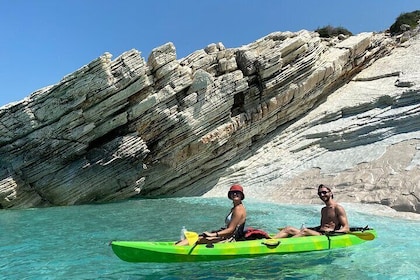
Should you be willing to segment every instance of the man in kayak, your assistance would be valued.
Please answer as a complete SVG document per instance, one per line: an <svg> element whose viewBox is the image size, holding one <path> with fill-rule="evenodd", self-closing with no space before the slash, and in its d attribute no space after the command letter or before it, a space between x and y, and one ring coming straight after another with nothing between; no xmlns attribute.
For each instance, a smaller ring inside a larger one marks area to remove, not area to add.
<svg viewBox="0 0 420 280"><path fill-rule="evenodd" d="M324 234L328 232L340 232L345 233L349 232L349 225L346 213L343 207L337 203L333 199L333 194L330 188L326 186L322 184L318 186L318 195L323 202L327 205L321 209L321 219L320 226L312 228L303 227L300 229L289 226L283 228L280 232L276 234L273 238L283 238L291 236L294 237L320 235Z"/></svg>
<svg viewBox="0 0 420 280"><path fill-rule="evenodd" d="M235 184L230 187L228 194L228 198L232 200L233 206L230 212L225 219L225 227L215 231L210 232L206 231L202 233L199 237L197 244L212 243L220 242L225 241L229 241L232 239L238 240L243 238L245 234L244 230L246 219L246 211L242 201L245 198L242 186ZM187 239L176 242L176 245L190 245Z"/></svg>

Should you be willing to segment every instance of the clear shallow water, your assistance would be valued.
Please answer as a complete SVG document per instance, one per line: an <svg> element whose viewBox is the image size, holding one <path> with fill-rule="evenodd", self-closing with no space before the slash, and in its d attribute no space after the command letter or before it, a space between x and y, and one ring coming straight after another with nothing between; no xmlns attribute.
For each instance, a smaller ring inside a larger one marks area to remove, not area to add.
<svg viewBox="0 0 420 280"><path fill-rule="evenodd" d="M373 241L349 248L329 251L213 262L172 264L126 263L117 258L108 244L112 240L175 240L179 237L180 229L184 225L190 230L199 232L219 228L232 204L226 198L184 198L176 199L132 200L120 203L22 210L0 210L0 279L420 279L420 240L420 221L369 215L360 212L360 206L345 205L351 226L363 226L368 225L377 229L379 237ZM288 224L298 226L302 224L315 225L319 224L319 211L321 206L300 206L282 205L253 202L247 199L245 203L248 213L247 226L257 227L273 233L277 228Z"/></svg>

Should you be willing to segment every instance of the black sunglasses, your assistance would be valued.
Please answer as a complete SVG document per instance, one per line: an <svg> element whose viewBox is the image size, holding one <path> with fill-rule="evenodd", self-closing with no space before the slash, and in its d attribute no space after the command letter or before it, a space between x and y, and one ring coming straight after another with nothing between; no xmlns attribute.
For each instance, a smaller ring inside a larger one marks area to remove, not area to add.
<svg viewBox="0 0 420 280"><path fill-rule="evenodd" d="M325 195L331 191L321 191L319 192L318 193L319 197L321 194L324 195Z"/></svg>

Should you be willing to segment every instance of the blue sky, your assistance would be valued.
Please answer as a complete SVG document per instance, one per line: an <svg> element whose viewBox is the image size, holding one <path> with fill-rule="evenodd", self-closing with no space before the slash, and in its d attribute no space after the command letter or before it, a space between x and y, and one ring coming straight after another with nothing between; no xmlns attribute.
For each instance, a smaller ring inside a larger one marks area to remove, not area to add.
<svg viewBox="0 0 420 280"><path fill-rule="evenodd" d="M238 47L252 42L272 32L285 31L313 30L328 25L345 27L354 34L369 31L382 31L388 28L400 14L420 9L419 0L354 0L350 1L302 0L289 1L275 0L158 0L143 1L138 0L0 0L0 106L23 99L38 89L57 83L66 75L73 72L106 52L110 52L114 58L133 48L139 50L146 61L152 49L172 41L177 49L177 57L181 58L212 43L222 42L226 48Z"/></svg>

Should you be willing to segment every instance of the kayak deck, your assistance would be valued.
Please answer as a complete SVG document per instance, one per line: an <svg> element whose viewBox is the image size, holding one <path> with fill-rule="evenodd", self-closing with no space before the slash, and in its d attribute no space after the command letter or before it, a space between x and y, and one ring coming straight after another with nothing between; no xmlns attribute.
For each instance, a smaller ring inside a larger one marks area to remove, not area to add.
<svg viewBox="0 0 420 280"><path fill-rule="evenodd" d="M376 231L372 229L363 231L353 232L348 234L332 235L308 236L296 238L264 239L210 244L201 244L189 246L176 246L174 242L127 241L112 241L110 244L115 254L121 259L128 262L157 262L161 263L170 262L183 262L204 261L223 260L237 258L247 258L273 254L286 254L325 250L348 247L354 245L360 244L376 238Z"/></svg>

